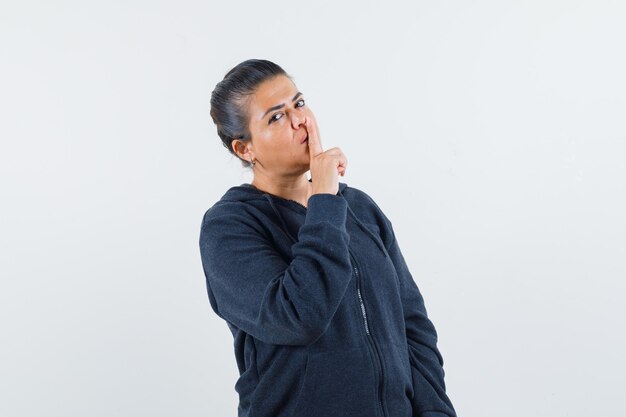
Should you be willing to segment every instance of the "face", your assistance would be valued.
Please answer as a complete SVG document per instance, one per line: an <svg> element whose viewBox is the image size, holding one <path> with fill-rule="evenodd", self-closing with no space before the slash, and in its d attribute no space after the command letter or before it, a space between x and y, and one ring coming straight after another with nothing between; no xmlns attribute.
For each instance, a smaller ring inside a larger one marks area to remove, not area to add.
<svg viewBox="0 0 626 417"><path fill-rule="evenodd" d="M247 103L251 141L238 143L235 148L242 147L241 158L248 160L254 158L257 163L254 169L261 169L275 175L288 174L302 174L309 169L309 160L308 142L300 143L307 134L304 122L306 116L315 122L311 109L306 105L304 95L300 93L294 83L288 77L280 75L261 83L254 94Z"/></svg>

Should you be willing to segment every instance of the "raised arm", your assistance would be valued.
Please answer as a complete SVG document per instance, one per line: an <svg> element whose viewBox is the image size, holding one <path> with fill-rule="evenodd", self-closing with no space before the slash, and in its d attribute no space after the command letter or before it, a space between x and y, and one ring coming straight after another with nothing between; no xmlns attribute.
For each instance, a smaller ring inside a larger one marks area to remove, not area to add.
<svg viewBox="0 0 626 417"><path fill-rule="evenodd" d="M293 258L289 264L275 248L264 228L247 216L225 207L206 213L202 223L200 238L200 249L210 303L216 314L238 328L266 343L289 345L306 345L314 343L326 330L340 303L351 279L351 267L348 249L349 237L346 229L347 201L341 196L324 193L310 196L305 221L299 231L298 240L292 247Z"/></svg>

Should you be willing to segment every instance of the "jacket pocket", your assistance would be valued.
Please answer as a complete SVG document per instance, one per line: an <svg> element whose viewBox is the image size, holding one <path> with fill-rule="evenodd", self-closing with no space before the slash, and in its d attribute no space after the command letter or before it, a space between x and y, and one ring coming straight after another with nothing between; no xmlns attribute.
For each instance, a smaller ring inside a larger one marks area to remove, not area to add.
<svg viewBox="0 0 626 417"><path fill-rule="evenodd" d="M365 416L376 415L377 399L377 381L369 351L366 346L348 349L318 352L309 352L307 356L307 364L302 388L299 392L296 406L292 417L307 417L361 415Z"/></svg>
<svg viewBox="0 0 626 417"><path fill-rule="evenodd" d="M294 411L289 417L295 417L299 416L301 412L300 409L304 407L303 404L303 398L305 393L305 389L307 389L307 379L309 363L310 359L308 354L305 360L305 362L303 373L303 382L296 396Z"/></svg>

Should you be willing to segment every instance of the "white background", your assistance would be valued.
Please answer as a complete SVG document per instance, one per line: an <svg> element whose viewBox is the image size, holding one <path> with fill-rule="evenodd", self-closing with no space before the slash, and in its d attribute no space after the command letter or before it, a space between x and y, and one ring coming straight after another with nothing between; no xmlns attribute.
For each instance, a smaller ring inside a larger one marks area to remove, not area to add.
<svg viewBox="0 0 626 417"><path fill-rule="evenodd" d="M0 10L0 188L2 200L0 222L0 416L34 416L236 416L236 367L230 331L209 307L197 240L202 215L229 187L251 181L251 174L222 146L209 115L210 92L230 68L248 58L272 59L292 75L317 117L324 148L340 146L350 160L344 182L368 192L391 219L409 267L424 296L428 312L438 331L448 392L460 416L619 416L626 377L623 295L626 289L626 125L626 3L619 1L503 1L361 2L272 2L148 1L66 2L3 1Z"/></svg>

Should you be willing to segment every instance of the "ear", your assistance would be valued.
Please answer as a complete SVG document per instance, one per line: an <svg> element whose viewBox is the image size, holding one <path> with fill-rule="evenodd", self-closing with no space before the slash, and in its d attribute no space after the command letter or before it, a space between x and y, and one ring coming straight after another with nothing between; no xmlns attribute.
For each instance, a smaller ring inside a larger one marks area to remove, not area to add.
<svg viewBox="0 0 626 417"><path fill-rule="evenodd" d="M253 146L251 141L243 141L236 139L232 143L233 151L242 159L249 161L253 158L252 148Z"/></svg>

